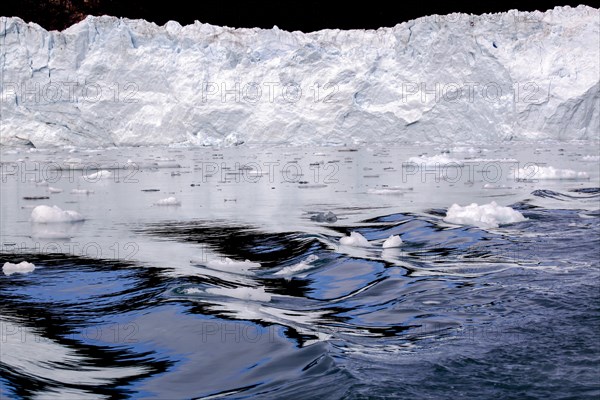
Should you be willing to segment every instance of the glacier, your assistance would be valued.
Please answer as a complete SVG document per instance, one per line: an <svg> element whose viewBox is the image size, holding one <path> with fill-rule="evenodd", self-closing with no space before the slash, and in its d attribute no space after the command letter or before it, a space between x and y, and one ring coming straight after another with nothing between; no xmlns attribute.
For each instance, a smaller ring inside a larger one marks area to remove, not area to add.
<svg viewBox="0 0 600 400"><path fill-rule="evenodd" d="M97 147L153 145L222 145L279 143L291 145L335 145L371 142L500 142L510 140L598 140L600 136L599 60L600 56L600 10L586 6L559 7L543 12L522 12L514 10L498 14L429 16L378 30L325 30L308 33L278 29L237 29L200 23L183 26L173 20L161 26L142 20L91 16L59 33L13 17L0 17L0 144L6 146L32 145L38 148L58 146Z"/></svg>

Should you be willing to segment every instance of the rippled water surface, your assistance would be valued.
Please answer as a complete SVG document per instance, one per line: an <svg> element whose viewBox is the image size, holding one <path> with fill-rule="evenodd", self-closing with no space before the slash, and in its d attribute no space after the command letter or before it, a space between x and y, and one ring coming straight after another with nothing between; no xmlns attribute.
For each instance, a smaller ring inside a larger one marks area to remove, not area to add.
<svg viewBox="0 0 600 400"><path fill-rule="evenodd" d="M324 148L140 149L17 151L2 149L1 262L31 261L37 268L29 274L0 275L1 314L1 395L7 398L292 398L296 399L351 398L598 398L600 394L600 295L599 290L600 198L597 144L547 144L538 148L512 144L495 148L392 147ZM493 202L519 210L527 221L486 229L443 222L449 205ZM43 204L80 212L87 220L72 224L37 224L30 221L32 207ZM524 165L546 165L588 173L585 179L543 180L516 174ZM441 154L461 161L446 165L413 165L405 162L412 156ZM338 239L355 230L371 241L371 248L341 246ZM381 243L391 235L400 235L404 243L400 248L382 249ZM112 170L111 178L93 180L82 177L101 168ZM173 196L182 203L178 206L157 206L156 201ZM317 213L330 211L337 217L327 220ZM72 194L72 189L94 191L87 194Z"/></svg>

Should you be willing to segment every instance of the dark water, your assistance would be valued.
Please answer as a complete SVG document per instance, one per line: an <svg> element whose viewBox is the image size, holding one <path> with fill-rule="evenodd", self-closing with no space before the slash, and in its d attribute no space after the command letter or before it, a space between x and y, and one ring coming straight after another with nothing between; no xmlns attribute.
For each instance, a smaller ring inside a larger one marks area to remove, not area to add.
<svg viewBox="0 0 600 400"><path fill-rule="evenodd" d="M33 274L0 277L2 308L2 396L8 398L141 398L184 399L210 396L232 398L356 399L373 398L591 399L600 397L600 213L576 208L578 202L598 202L598 188L568 192L534 191L528 199L512 205L529 219L497 230L450 226L441 222L444 210L430 210L426 213L382 215L355 226L330 225L330 234L317 235L301 232L267 233L258 226L224 224L214 220L167 221L138 225L137 234L205 247L236 260L251 260L262 265L253 276L209 270L197 260L193 276L170 276L159 268L131 262L79 257L66 254L2 253L0 262L28 260L38 267ZM344 252L337 245L339 234L357 230L372 242L399 233L406 244L398 249L354 249ZM242 300L206 288L262 287L271 299ZM274 273L301 262L311 255L318 257L309 268L285 278ZM533 206L534 198L551 198L555 204L569 203L568 209Z"/></svg>

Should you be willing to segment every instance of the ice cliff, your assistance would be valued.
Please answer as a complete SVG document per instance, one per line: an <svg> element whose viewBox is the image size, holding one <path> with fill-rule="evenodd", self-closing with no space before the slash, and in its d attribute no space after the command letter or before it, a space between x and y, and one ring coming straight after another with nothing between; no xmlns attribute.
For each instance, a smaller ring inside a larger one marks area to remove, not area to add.
<svg viewBox="0 0 600 400"><path fill-rule="evenodd" d="M172 21L161 27L143 20L120 19L113 17L90 17L62 32L48 31L33 23L26 23L18 18L0 18L0 64L1 74L0 143L4 145L32 144L37 147L184 144L221 144L278 142L296 145L385 141L404 142L494 141L530 139L600 139L599 59L600 51L599 10L585 6L529 13L516 11L478 16L462 14L426 17L377 30L325 30L311 33L289 32L278 29L236 29L199 23L184 26Z"/></svg>

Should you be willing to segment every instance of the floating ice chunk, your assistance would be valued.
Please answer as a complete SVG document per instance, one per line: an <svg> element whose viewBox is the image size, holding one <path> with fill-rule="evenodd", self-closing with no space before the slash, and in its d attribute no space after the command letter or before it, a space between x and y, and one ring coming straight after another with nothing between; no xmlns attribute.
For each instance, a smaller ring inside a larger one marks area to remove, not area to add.
<svg viewBox="0 0 600 400"><path fill-rule="evenodd" d="M83 189L72 189L71 192L71 194L84 195L88 195L94 193L94 191L93 190Z"/></svg>
<svg viewBox="0 0 600 400"><path fill-rule="evenodd" d="M49 193L61 193L63 190L62 189L49 186L47 189Z"/></svg>
<svg viewBox="0 0 600 400"><path fill-rule="evenodd" d="M451 148L450 150L451 152L458 153L468 153L472 154L482 152L472 147L458 146Z"/></svg>
<svg viewBox="0 0 600 400"><path fill-rule="evenodd" d="M495 184L487 183L482 187L485 189L511 189L505 185L501 185Z"/></svg>
<svg viewBox="0 0 600 400"><path fill-rule="evenodd" d="M340 239L340 244L343 245L357 247L371 247L371 245L366 238L359 233L357 232L351 232L350 236L345 236L341 238Z"/></svg>
<svg viewBox="0 0 600 400"><path fill-rule="evenodd" d="M265 291L264 287L253 288L247 287L240 287L236 288L210 288L206 289L206 292L211 294L220 295L231 297L243 300L260 301L269 302L271 299L271 295Z"/></svg>
<svg viewBox="0 0 600 400"><path fill-rule="evenodd" d="M551 166L546 167L542 166L531 165L524 168L519 168L517 171L517 179L524 180L567 180L586 179L590 176L585 172L580 172L568 169L557 169Z"/></svg>
<svg viewBox="0 0 600 400"><path fill-rule="evenodd" d="M50 184L47 181L43 180L42 181L36 182L36 186L47 186Z"/></svg>
<svg viewBox="0 0 600 400"><path fill-rule="evenodd" d="M596 155L587 155L583 157L582 156L582 161L587 161L596 162L600 161L600 156Z"/></svg>
<svg viewBox="0 0 600 400"><path fill-rule="evenodd" d="M224 260L220 259L215 260L211 260L207 262L202 262L199 264L203 264L209 268L222 271L238 273L251 273L250 270L260 268L261 264L256 262L252 262L249 260L241 261L233 260L227 257Z"/></svg>
<svg viewBox="0 0 600 400"><path fill-rule="evenodd" d="M86 180L91 181L96 181L102 179L107 179L112 178L113 174L111 171L105 170L100 170L96 172L82 177Z"/></svg>
<svg viewBox="0 0 600 400"><path fill-rule="evenodd" d="M318 222L336 222L337 220L337 216L333 213L331 211L325 212L327 213L319 212L311 216L311 220Z"/></svg>
<svg viewBox="0 0 600 400"><path fill-rule="evenodd" d="M401 246L403 242L399 235L392 235L387 239L385 240L382 246L384 248L390 248L399 247Z"/></svg>
<svg viewBox="0 0 600 400"><path fill-rule="evenodd" d="M464 207L454 203L448 210L444 221L450 223L464 225L472 225L484 228L496 228L500 225L524 221L527 219L519 212L509 207L500 206L495 202L479 206L476 202Z"/></svg>
<svg viewBox="0 0 600 400"><path fill-rule="evenodd" d="M463 161L449 157L444 154L436 155L428 157L423 155L419 157L413 157L409 158L408 163L415 163L421 166L443 166L441 165L450 166L463 166Z"/></svg>
<svg viewBox="0 0 600 400"><path fill-rule="evenodd" d="M304 260L297 264L291 266L285 267L278 271L274 273L274 275L283 276L290 275L310 269L315 267L311 263L318 260L318 256L314 255L310 255Z"/></svg>
<svg viewBox="0 0 600 400"><path fill-rule="evenodd" d="M379 189L373 188L367 190L367 193L371 194L384 195L403 195L403 190L400 188L381 188Z"/></svg>
<svg viewBox="0 0 600 400"><path fill-rule="evenodd" d="M15 264L9 262L5 262L2 268L5 275L10 275L15 273L24 274L31 272L35 270L35 265L26 261L22 261L21 263Z"/></svg>
<svg viewBox="0 0 600 400"><path fill-rule="evenodd" d="M179 206L182 204L181 203L177 198L170 196L172 197L170 197L163 199L160 200L155 203L154 204L158 206Z"/></svg>
<svg viewBox="0 0 600 400"><path fill-rule="evenodd" d="M55 205L51 207L46 205L41 205L36 207L32 210L31 217L31 221L37 223L67 223L83 221L84 217L79 213L75 211L69 210L63 210Z"/></svg>

